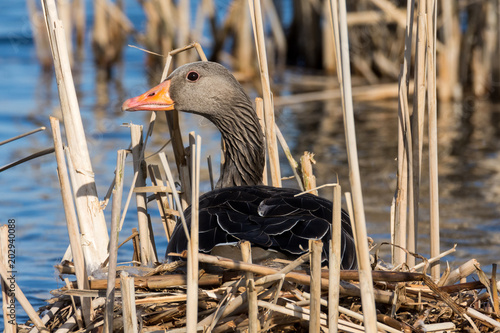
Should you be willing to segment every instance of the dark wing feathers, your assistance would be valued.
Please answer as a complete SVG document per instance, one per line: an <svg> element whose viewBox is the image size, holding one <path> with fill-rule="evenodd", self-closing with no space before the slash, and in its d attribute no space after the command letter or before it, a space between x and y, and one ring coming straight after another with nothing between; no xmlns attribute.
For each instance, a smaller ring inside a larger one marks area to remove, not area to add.
<svg viewBox="0 0 500 333"><path fill-rule="evenodd" d="M297 190L262 186L241 186L214 190L201 196L199 205L200 251L209 253L215 245L240 240L246 240L258 246L265 248L272 248L295 255L306 253L310 239L321 239L325 245L330 241L330 228L332 213L330 201L310 194L306 194L295 197ZM356 257L353 237L348 215L342 211L342 253L343 257L342 264L344 269L356 268ZM175 228L167 249L167 253L174 252L180 253L187 248L187 240L180 222ZM185 213L187 224L190 225L191 212L189 207ZM328 259L328 246L324 246L323 258Z"/></svg>

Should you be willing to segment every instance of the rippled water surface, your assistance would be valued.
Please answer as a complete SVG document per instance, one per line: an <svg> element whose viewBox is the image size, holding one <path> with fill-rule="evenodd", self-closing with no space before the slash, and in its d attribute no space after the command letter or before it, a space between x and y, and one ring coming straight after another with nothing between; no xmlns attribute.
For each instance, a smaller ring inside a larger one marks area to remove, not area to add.
<svg viewBox="0 0 500 333"><path fill-rule="evenodd" d="M458 251L446 258L454 267L472 258L478 259L487 271L500 252L500 217L498 208L500 199L500 146L499 107L486 102L469 100L463 103L440 106L439 122L441 246L444 250L458 243ZM63 285L52 267L59 262L69 244L53 155L48 155L0 173L0 223L16 219L16 280L34 307L38 308L50 296L49 291ZM44 75L37 61L24 2L8 0L0 4L0 141L42 126L49 126L48 116L59 115L59 102L52 72ZM97 84L91 55L88 51L80 69L75 75L80 105L100 197L104 196L113 178L117 149L128 148L130 131L122 123L148 124L149 115L145 113L123 113L118 109L124 99L148 89L143 53L127 47L124 61L111 82ZM389 101L369 104L355 103L358 147L369 234L378 242L389 240L389 217L391 200L394 192L397 148L396 117L397 103ZM319 184L331 182L339 175L344 191L349 189L342 119L338 102L300 104L279 108L277 120L296 157L306 150L315 152L317 163L315 169ZM0 147L0 164L4 165L52 145L49 130ZM183 132L195 130L203 136L204 155L212 154L217 159L219 137L208 122L196 116L182 116ZM427 173L423 174L419 253L428 254L428 194ZM164 144L168 137L158 125L148 150L153 152ZM166 245L158 215L153 216L159 254L164 252ZM121 238L127 237L135 225L134 208L132 203ZM120 250L120 261L131 259L131 248ZM126 191L130 184L132 166L129 162L127 170ZM285 80L301 80L296 74L286 73ZM18 322L23 322L28 318L18 309ZM281 160L286 171L285 158ZM203 191L209 187L204 182ZM156 211L156 203L150 209ZM328 197L329 190L322 193ZM106 215L109 222L109 208Z"/></svg>

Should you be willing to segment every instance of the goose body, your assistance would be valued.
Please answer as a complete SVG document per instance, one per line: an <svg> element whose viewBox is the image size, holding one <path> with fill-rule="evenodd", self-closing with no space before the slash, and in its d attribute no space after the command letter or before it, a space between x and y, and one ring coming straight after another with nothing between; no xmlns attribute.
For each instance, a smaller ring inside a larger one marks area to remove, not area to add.
<svg viewBox="0 0 500 333"><path fill-rule="evenodd" d="M250 241L253 245L267 249L274 249L293 257L306 253L310 239L320 239L324 242L323 258L328 259L328 244L331 237L332 202L312 194L304 194L297 196L298 190L287 188L279 188L262 185L262 174L264 166L264 138L259 122L250 100L241 86L230 72L220 64L209 62L196 62L179 67L162 83L143 94L124 102L122 109L128 111L151 110L166 111L175 109L179 111L199 114L213 122L220 132L226 148L222 170L216 189L200 196L199 211L199 250L208 254L216 245L241 240ZM348 215L342 210L342 269L354 269L357 264L353 237ZM177 223L167 248L167 254L173 252L180 253L187 248L187 240L181 224ZM190 225L191 210L189 206L185 212L186 222Z"/></svg>

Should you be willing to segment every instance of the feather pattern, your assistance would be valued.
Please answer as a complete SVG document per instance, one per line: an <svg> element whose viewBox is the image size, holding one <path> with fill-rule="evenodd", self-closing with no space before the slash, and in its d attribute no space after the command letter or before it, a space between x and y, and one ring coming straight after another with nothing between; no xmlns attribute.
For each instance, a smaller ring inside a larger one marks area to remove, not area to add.
<svg viewBox="0 0 500 333"><path fill-rule="evenodd" d="M287 188L277 188L262 185L258 186L242 186L217 189L200 196L200 251L208 253L218 244L244 240L250 241L253 245L265 248L270 248L293 255L301 255L307 251L309 239L320 239L327 245L331 237L332 202L310 194L305 194L295 197L300 191ZM348 215L343 211L342 216L342 236L343 250L342 269L351 269L356 267L356 258L354 252L350 250L355 247ZM174 230L172 237L167 249L167 254L172 252L179 253L187 248L187 240L182 226L178 224ZM185 213L187 222L191 220L191 211L190 206ZM329 247L325 246L323 252L323 259L327 260Z"/></svg>

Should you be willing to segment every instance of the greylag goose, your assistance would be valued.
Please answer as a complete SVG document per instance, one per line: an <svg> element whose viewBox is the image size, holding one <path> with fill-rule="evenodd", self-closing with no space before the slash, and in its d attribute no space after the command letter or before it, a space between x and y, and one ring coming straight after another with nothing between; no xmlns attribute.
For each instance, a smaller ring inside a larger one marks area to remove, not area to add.
<svg viewBox="0 0 500 333"><path fill-rule="evenodd" d="M274 187L262 185L262 177L265 160L264 137L256 114L250 99L234 76L222 65L212 62L193 62L177 68L165 81L141 95L124 101L122 108L125 111L139 111L143 110L164 111L175 110L197 114L206 118L214 124L220 132L226 149L220 176L215 189L200 196L199 209L199 251L208 253L218 244L247 240L255 246L267 249L273 249L291 256L298 256L308 251L309 239L321 239L325 245L322 256L324 260L328 259L328 243L331 237L332 203L326 199L310 194L295 195L300 192L295 189ZM354 241L348 214L342 211L342 269L355 269L357 264ZM187 248L187 239L182 226L179 222L175 227L167 248L167 254L173 252L180 253ZM190 207L185 210L186 221L190 226Z"/></svg>

